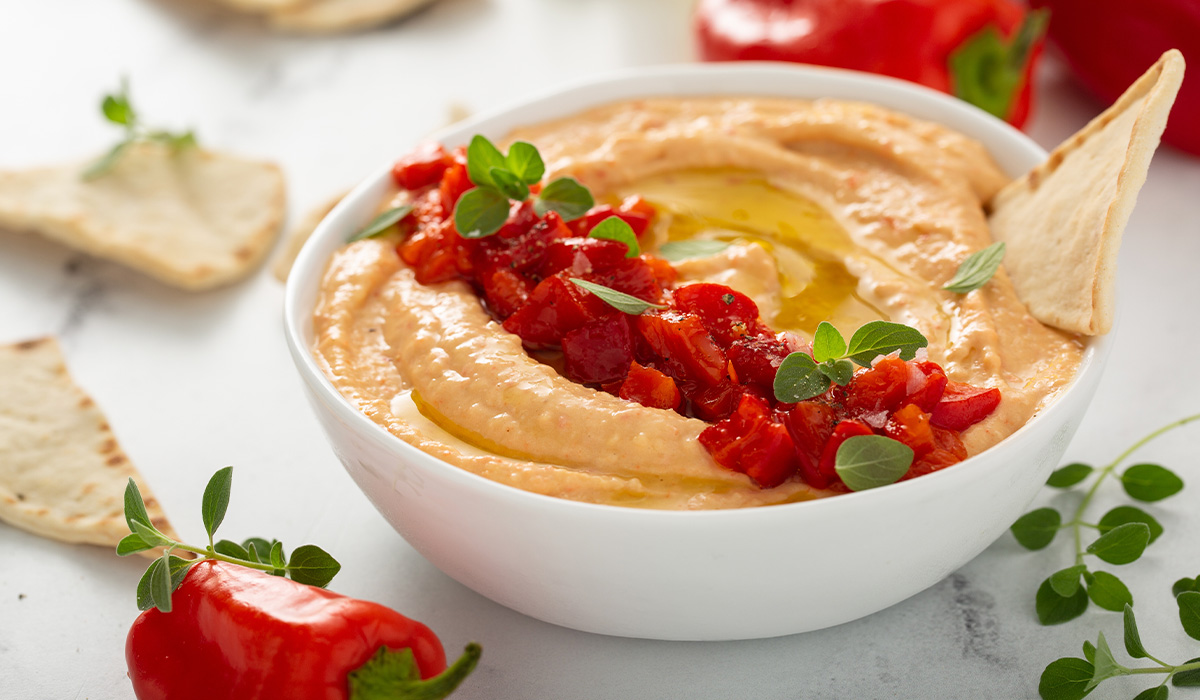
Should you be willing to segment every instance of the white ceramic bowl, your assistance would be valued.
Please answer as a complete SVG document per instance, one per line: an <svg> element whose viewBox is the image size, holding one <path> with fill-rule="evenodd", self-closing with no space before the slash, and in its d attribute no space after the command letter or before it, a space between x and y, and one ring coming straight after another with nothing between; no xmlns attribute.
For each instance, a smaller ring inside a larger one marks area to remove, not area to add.
<svg viewBox="0 0 1200 700"><path fill-rule="evenodd" d="M578 503L529 493L468 473L405 444L362 415L333 388L313 361L311 316L323 267L330 254L372 215L391 185L387 167L382 167L356 189L326 218L302 251L287 283L286 336L296 365L337 456L375 506L411 545L449 576L498 603L554 624L603 634L672 640L719 640L778 636L824 628L871 614L927 588L973 558L1005 531L1041 488L1077 428L1094 393L1111 343L1103 338L1091 341L1075 381L1056 403L998 446L947 470L878 489L810 502L729 511L665 512ZM1015 177L1046 157L1042 149L1010 126L953 98L905 82L853 72L786 65L745 63L691 65L646 69L577 84L468 121L437 135L449 147L467 142L476 132L498 140L515 127L564 116L594 105L635 97L700 95L825 96L868 101L949 126L984 143L1004 170Z"/></svg>

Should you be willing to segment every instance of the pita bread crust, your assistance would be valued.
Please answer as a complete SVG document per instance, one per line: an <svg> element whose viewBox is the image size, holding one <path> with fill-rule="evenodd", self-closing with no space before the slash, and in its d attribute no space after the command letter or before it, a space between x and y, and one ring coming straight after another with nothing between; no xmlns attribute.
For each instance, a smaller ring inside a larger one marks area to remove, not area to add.
<svg viewBox="0 0 1200 700"><path fill-rule="evenodd" d="M124 518L123 495L130 476L138 484L153 524L165 534L178 539L156 499L117 442L101 410L69 377L56 339L48 337L0 347L0 520L38 535L63 541L115 547L130 532Z"/></svg>
<svg viewBox="0 0 1200 700"><path fill-rule="evenodd" d="M1123 233L1167 121L1167 117L1182 80L1184 65L1182 54L1169 50L1109 108L1053 151L1046 161L1000 191L991 201L989 222L995 239L1005 241L1008 249L1004 263L1019 295L1034 316L1048 325L1087 335L1105 334L1112 328L1117 255Z"/></svg>
<svg viewBox="0 0 1200 700"><path fill-rule="evenodd" d="M0 228L37 232L81 250L128 265L166 283L189 290L204 290L239 279L256 267L277 235L285 211L285 186L281 171L273 164L246 160L190 147L176 151L162 144L140 143L127 150L111 171L89 182L80 179L84 164L0 174Z"/></svg>
<svg viewBox="0 0 1200 700"><path fill-rule="evenodd" d="M278 30L300 33L332 33L358 30L380 25L399 18L429 4L433 0L310 0L302 5L270 11L266 16L270 26Z"/></svg>
<svg viewBox="0 0 1200 700"><path fill-rule="evenodd" d="M281 282L286 282L289 273L302 247L320 223L348 193L344 192L317 206L308 211L287 236L282 250L275 259L272 270L275 277Z"/></svg>

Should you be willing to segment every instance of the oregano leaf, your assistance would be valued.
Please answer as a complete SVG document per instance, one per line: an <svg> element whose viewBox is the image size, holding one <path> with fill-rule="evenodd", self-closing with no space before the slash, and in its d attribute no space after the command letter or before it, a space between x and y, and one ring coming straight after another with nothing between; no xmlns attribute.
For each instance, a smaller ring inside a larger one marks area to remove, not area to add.
<svg viewBox="0 0 1200 700"><path fill-rule="evenodd" d="M1124 644L1127 653L1134 658L1146 658L1148 655L1141 640L1133 609L1130 604L1126 604L1123 609Z"/></svg>
<svg viewBox="0 0 1200 700"><path fill-rule="evenodd" d="M232 466L227 466L217 471L210 479L205 489L202 500L202 517L204 526L211 541L216 531L224 519L229 503L232 475Z"/></svg>
<svg viewBox="0 0 1200 700"><path fill-rule="evenodd" d="M1056 488L1068 488L1084 480L1094 470L1091 466L1080 463L1072 463L1055 470L1047 480L1047 485Z"/></svg>
<svg viewBox="0 0 1200 700"><path fill-rule="evenodd" d="M375 217L362 228L348 238L346 243L350 243L379 236L386 232L410 214L413 210L412 206L406 204L386 210Z"/></svg>
<svg viewBox="0 0 1200 700"><path fill-rule="evenodd" d="M964 294L984 286L993 276L997 270L1004 256L1006 249L1006 244L1001 241L993 244L967 257L959 267L955 276L942 288L955 293Z"/></svg>
<svg viewBox="0 0 1200 700"><path fill-rule="evenodd" d="M561 177L552 181L544 187L534 202L535 212L540 216L544 216L550 210L556 211L563 220L569 222L581 217L594 206L594 200L589 190L571 177Z"/></svg>
<svg viewBox="0 0 1200 700"><path fill-rule="evenodd" d="M1179 612L1179 617L1185 633L1194 639L1200 640L1200 592L1194 591L1186 591L1175 597Z"/></svg>
<svg viewBox="0 0 1200 700"><path fill-rule="evenodd" d="M119 556L125 556L149 550L155 547L147 543L137 534L131 534L121 539L116 548L116 554Z"/></svg>
<svg viewBox="0 0 1200 700"><path fill-rule="evenodd" d="M1129 523L1144 523L1150 528L1150 536L1148 544L1152 544L1163 532L1163 527L1156 519L1144 511L1134 506L1118 506L1107 512L1097 524L1098 530L1102 535L1122 525Z"/></svg>
<svg viewBox="0 0 1200 700"><path fill-rule="evenodd" d="M341 568L339 563L331 556L321 548L314 545L302 545L295 550L287 564L287 570L291 578L297 582L324 588L336 575Z"/></svg>
<svg viewBox="0 0 1200 700"><path fill-rule="evenodd" d="M1044 625L1052 625L1064 623L1082 615L1088 606L1089 600L1087 593L1081 588L1073 595L1064 597L1057 594L1047 578L1040 586L1035 597L1035 608L1040 623Z"/></svg>
<svg viewBox="0 0 1200 700"><path fill-rule="evenodd" d="M1094 674L1093 664L1083 659L1070 657L1059 659L1048 665L1041 675L1038 688L1040 696L1045 700L1081 700L1091 692L1088 686Z"/></svg>
<svg viewBox="0 0 1200 700"><path fill-rule="evenodd" d="M455 206L454 213L455 228L463 238L472 239L483 238L495 234L507 222L510 207L508 198L498 191L490 187L477 187L462 194Z"/></svg>
<svg viewBox="0 0 1200 700"><path fill-rule="evenodd" d="M870 367L872 362L876 357L898 351L901 359L910 360L914 358L917 350L928 345L928 340L916 329L902 324L880 321L872 321L860 327L853 335L848 344L846 356L861 366Z"/></svg>
<svg viewBox="0 0 1200 700"><path fill-rule="evenodd" d="M835 460L835 470L849 489L853 491L861 491L894 483L906 473L911 466L914 456L913 449L894 439L877 435L861 435L848 438L838 448Z"/></svg>
<svg viewBox="0 0 1200 700"><path fill-rule="evenodd" d="M1081 576L1087 569L1086 565L1076 565L1061 570L1052 575L1048 579L1054 591L1059 595L1066 598L1073 596L1079 590L1081 583Z"/></svg>
<svg viewBox="0 0 1200 700"><path fill-rule="evenodd" d="M818 371L825 376L833 383L843 386L847 385L853 379L855 366L850 360L842 359L822 362L817 367Z"/></svg>
<svg viewBox="0 0 1200 700"><path fill-rule="evenodd" d="M468 176L472 183L479 187L495 187L495 183L492 179L490 171L494 168L507 169L506 157L483 135L475 134L469 144L467 150L467 166Z"/></svg>
<svg viewBox="0 0 1200 700"><path fill-rule="evenodd" d="M1137 464L1126 469L1121 476L1121 481L1125 490L1131 497L1141 501L1152 502L1159 501L1177 493L1183 488L1184 483L1175 473L1159 465L1153 464Z"/></svg>
<svg viewBox="0 0 1200 700"><path fill-rule="evenodd" d="M1145 523L1129 523L1119 526L1102 535L1087 547L1086 553L1094 555L1106 562L1116 565L1123 565L1136 560L1141 556L1149 542L1150 534L1150 529Z"/></svg>
<svg viewBox="0 0 1200 700"><path fill-rule="evenodd" d="M649 309L666 309L665 305L652 303L599 284L576 278L569 278L570 282L600 298L604 302L616 309L630 315L638 315Z"/></svg>
<svg viewBox="0 0 1200 700"><path fill-rule="evenodd" d="M1116 612L1122 611L1125 606L1133 604L1132 594L1121 580L1114 575L1104 571L1097 571L1091 574L1087 584L1087 596L1101 608Z"/></svg>
<svg viewBox="0 0 1200 700"><path fill-rule="evenodd" d="M592 238L611 240L623 243L627 246L626 258L635 258L641 253L636 234L628 223L619 217L614 215L605 219L592 228L588 235Z"/></svg>
<svg viewBox="0 0 1200 700"><path fill-rule="evenodd" d="M507 169L527 185L535 184L541 180L545 172L544 163L537 149L531 144L521 141L517 141L512 144L505 159Z"/></svg>
<svg viewBox="0 0 1200 700"><path fill-rule="evenodd" d="M793 403L820 395L830 388L830 380L818 368L812 357L803 352L793 352L785 358L778 369L773 384L773 391L778 402Z"/></svg>
<svg viewBox="0 0 1200 700"><path fill-rule="evenodd" d="M1053 540L1061 526L1061 516L1058 511L1052 508L1047 507L1034 510L1020 517L1010 528L1018 543L1029 550L1039 550L1049 545Z"/></svg>
<svg viewBox="0 0 1200 700"><path fill-rule="evenodd" d="M708 257L720 253L731 245L723 241L703 239L690 239L686 240L668 242L660 246L657 251L658 255L667 260L674 262L695 258Z"/></svg>
<svg viewBox="0 0 1200 700"><path fill-rule="evenodd" d="M516 175L503 168L492 167L490 171L490 177L496 189L510 200L523 201L529 196L530 191L527 185Z"/></svg>
<svg viewBox="0 0 1200 700"><path fill-rule="evenodd" d="M846 354L847 348L846 342L840 332L831 324L823 320L818 326L813 338L812 349L812 357L818 364L831 360L843 358Z"/></svg>

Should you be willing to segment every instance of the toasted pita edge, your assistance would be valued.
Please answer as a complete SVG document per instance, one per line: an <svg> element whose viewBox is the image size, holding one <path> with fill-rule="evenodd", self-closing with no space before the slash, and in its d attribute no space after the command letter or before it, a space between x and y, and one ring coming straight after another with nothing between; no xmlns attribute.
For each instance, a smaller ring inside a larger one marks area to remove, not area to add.
<svg viewBox="0 0 1200 700"><path fill-rule="evenodd" d="M77 428L74 434L65 423L53 426L68 433L64 438L57 429L32 436L41 443L62 438L64 442L52 445L63 467L52 476L91 486L85 495L108 505L106 514L70 514L70 503L39 500L41 494L35 490L14 491L15 478L6 478L6 470L16 470L20 465L16 455L4 453L4 445L15 445L12 432L18 427L0 428L0 520L36 535L65 542L115 547L129 532L123 513L123 496L129 477L139 486L151 524L174 540L178 537L150 488L116 441L106 418L92 399L74 381L69 374L57 340L52 335L0 346L0 363L17 365L28 373L36 374L49 368L53 376L49 381L34 378L40 399L52 404L69 402L75 419L92 424L85 434ZM17 426L21 420L4 402L23 398L17 391L0 391L0 417L10 418L8 426ZM24 377L19 370L0 378L0 386L21 381ZM158 556L162 549L143 552L148 557ZM99 451L86 448L102 445Z"/></svg>
<svg viewBox="0 0 1200 700"><path fill-rule="evenodd" d="M1087 335L1100 335L1111 331L1114 316L1116 263L1123 232L1132 212L1183 77L1184 59L1180 52L1172 48L1123 93L1115 103L1052 151L1045 161L1001 190L990 202L990 221L995 239L1006 241L1008 249L1005 265L1022 300L1038 320L1064 330ZM1107 133L1127 110L1139 107L1122 157L1111 164L1116 184L1110 201L1074 201L1062 196L1073 184L1056 176L1070 159L1102 154ZM1053 223L1043 213L1051 206L1084 208L1074 220L1083 221L1077 235L1094 237L1095 247L1090 260L1064 259L1063 252L1050 244L1056 233L1045 229ZM1037 274L1023 274L1024 262L1032 269L1053 263L1066 279L1058 291L1044 288Z"/></svg>
<svg viewBox="0 0 1200 700"><path fill-rule="evenodd" d="M270 27L284 32L313 34L347 32L365 29L384 24L401 18L431 4L434 0L311 0L305 4L269 11L265 16Z"/></svg>

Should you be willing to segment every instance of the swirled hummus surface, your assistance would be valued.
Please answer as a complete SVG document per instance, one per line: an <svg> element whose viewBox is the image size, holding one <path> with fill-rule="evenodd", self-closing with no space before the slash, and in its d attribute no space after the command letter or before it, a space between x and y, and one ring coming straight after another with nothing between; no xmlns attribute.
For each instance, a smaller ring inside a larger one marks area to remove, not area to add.
<svg viewBox="0 0 1200 700"><path fill-rule="evenodd" d="M660 211L648 246L693 235L737 242L714 257L677 263L682 279L726 283L753 298L772 328L806 334L827 318L848 336L863 321L881 318L916 327L929 339L928 358L942 365L952 380L1001 389L1003 399L995 413L962 435L971 455L991 446L1019 428L1071 382L1084 348L1078 337L1043 325L1029 315L1002 268L985 287L963 295L940 290L966 256L992 243L982 205L1007 181L980 144L945 128L865 104L817 99L647 99L610 105L511 134L538 147L551 177L571 174L601 199L640 193ZM492 480L541 494L596 503L675 509L731 508L788 502L826 495L797 480L762 490L745 475L719 467L696 439L707 423L666 410L648 408L568 380L524 349L520 339L497 325L465 281L422 286L395 252L395 240L362 240L336 251L324 275L314 316L315 356L339 391L371 419L399 438L441 459Z"/></svg>

